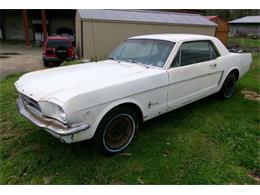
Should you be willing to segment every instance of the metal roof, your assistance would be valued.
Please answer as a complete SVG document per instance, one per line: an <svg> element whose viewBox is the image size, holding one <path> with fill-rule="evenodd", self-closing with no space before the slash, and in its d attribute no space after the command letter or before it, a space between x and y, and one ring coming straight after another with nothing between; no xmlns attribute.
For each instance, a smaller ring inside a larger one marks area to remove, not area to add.
<svg viewBox="0 0 260 195"><path fill-rule="evenodd" d="M238 18L240 19L233 20L228 23L232 24L245 23L260 23L260 16L245 16L247 17Z"/></svg>
<svg viewBox="0 0 260 195"><path fill-rule="evenodd" d="M183 13L165 12L154 11L144 10L109 10L87 9L80 9L79 11L78 9L79 16L81 19L92 20L100 20L120 22L124 22L145 23L149 23L172 24L195 25L210 26L214 27L217 25L206 18L198 14Z"/></svg>

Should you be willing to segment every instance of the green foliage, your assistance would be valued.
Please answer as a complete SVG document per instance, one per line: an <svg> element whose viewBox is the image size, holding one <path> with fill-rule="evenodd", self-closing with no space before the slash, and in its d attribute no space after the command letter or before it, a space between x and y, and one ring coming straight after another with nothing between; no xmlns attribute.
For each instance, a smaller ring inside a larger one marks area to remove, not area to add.
<svg viewBox="0 0 260 195"><path fill-rule="evenodd" d="M257 92L258 93L260 93L260 54L254 54L253 57L253 63L250 68L249 72L245 75L243 79L238 82L241 89L253 90Z"/></svg>
<svg viewBox="0 0 260 195"><path fill-rule="evenodd" d="M259 15L259 10L257 9L207 9L209 10L205 9L201 11L205 13L202 14L206 16L211 16L216 15L222 17L224 19L228 22L232 20L247 16L254 16Z"/></svg>
<svg viewBox="0 0 260 195"><path fill-rule="evenodd" d="M244 38L229 38L228 41L230 43L235 43L242 46L247 47L253 47L258 48L256 47L260 48L260 39L256 39Z"/></svg>

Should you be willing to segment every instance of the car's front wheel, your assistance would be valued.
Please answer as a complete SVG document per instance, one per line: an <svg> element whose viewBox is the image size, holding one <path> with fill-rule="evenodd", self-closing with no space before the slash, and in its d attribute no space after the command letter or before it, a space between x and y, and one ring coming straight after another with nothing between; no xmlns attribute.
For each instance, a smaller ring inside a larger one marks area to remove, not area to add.
<svg viewBox="0 0 260 195"><path fill-rule="evenodd" d="M228 98L232 97L235 91L236 85L236 77L234 73L235 72L231 72L227 77L224 82L220 91L219 90L219 94L220 98L224 99L228 99Z"/></svg>
<svg viewBox="0 0 260 195"><path fill-rule="evenodd" d="M124 150L131 142L133 138L139 127L139 120L135 110L130 107L125 107L121 106L123 107L117 107L112 110L107 114L105 116L101 121L99 125L96 133L94 139L95 141L99 146L102 152L106 154L115 154L120 152Z"/></svg>

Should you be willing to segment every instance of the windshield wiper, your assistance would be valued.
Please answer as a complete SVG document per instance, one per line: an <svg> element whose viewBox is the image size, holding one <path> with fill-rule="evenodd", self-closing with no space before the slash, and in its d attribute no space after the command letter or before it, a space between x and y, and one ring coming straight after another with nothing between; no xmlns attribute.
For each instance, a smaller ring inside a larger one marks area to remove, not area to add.
<svg viewBox="0 0 260 195"><path fill-rule="evenodd" d="M144 64L138 61L129 59L125 61L132 63L139 64L146 67L149 65L145 64Z"/></svg>

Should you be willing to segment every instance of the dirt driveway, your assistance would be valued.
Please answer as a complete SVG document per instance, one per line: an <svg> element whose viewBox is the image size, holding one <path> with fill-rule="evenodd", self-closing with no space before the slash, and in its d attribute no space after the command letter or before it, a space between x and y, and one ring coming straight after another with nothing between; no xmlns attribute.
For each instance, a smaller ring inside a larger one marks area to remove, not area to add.
<svg viewBox="0 0 260 195"><path fill-rule="evenodd" d="M30 48L25 48L24 46L24 42L14 41L1 41L0 44L0 80L4 79L8 75L20 72L28 72L37 70L44 69L41 56L42 52L42 48L39 46L34 45Z"/></svg>

